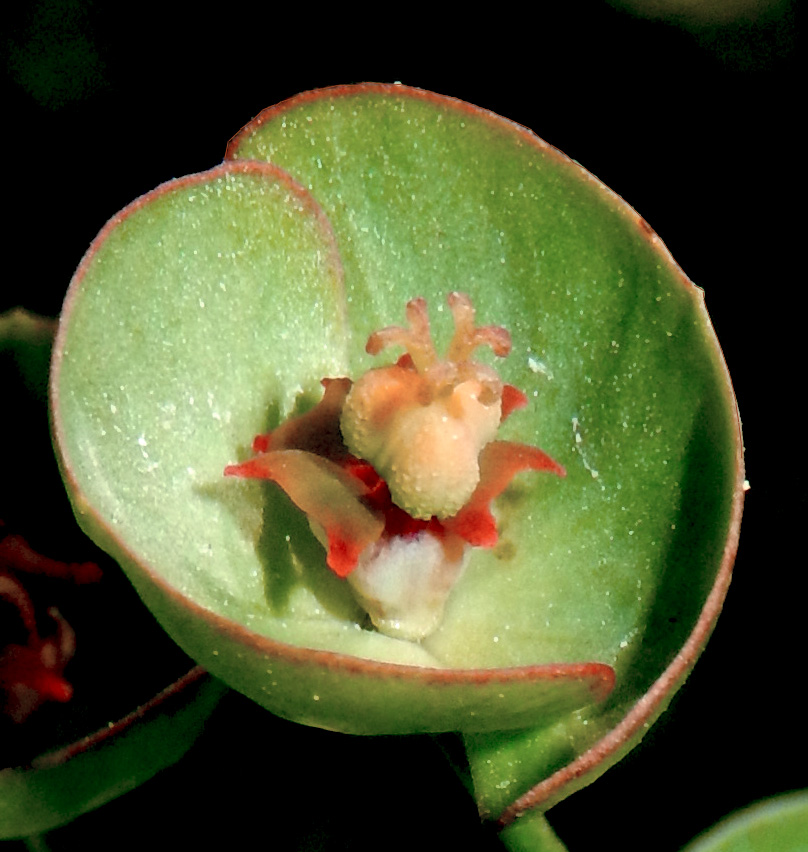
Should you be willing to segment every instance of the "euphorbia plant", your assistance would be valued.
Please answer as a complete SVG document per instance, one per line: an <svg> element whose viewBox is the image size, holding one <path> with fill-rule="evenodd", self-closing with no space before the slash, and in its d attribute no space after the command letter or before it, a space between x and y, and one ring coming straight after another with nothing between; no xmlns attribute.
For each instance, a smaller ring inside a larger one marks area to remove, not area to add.
<svg viewBox="0 0 808 852"><path fill-rule="evenodd" d="M505 826L505 842L550 836L541 814L557 800L592 780L636 743L684 679L713 627L727 587L740 524L743 476L739 424L729 378L700 296L641 217L588 173L527 130L474 106L403 86L361 85L310 92L265 111L231 141L223 165L158 187L111 219L84 257L68 293L51 373L54 434L69 492L84 528L117 558L165 628L198 662L275 713L304 723L362 734L455 731L463 734L480 812ZM392 602L355 574L372 563L395 580ZM427 564L429 595L451 567L438 604L424 607L425 586L397 582ZM375 356L395 345L400 358L380 367ZM566 477L521 473L505 488L512 472L539 467ZM447 292L452 318L440 321Z"/></svg>

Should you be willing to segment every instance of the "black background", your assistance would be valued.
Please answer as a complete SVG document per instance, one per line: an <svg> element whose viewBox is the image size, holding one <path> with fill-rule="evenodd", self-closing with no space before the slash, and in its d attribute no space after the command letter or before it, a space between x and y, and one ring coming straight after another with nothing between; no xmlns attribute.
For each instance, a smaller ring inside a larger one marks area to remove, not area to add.
<svg viewBox="0 0 808 852"><path fill-rule="evenodd" d="M687 684L637 750L600 780L552 810L550 818L572 852L606 847L671 852L733 809L782 791L808 787L801 690L804 638L801 585L806 560L797 542L807 506L800 483L805 455L801 413L804 274L796 263L801 187L796 115L805 112L804 91L797 88L798 42L796 3L780 2L716 25L665 14L658 20L639 18L605 3L538 4L530 14L486 7L437 19L435 9L392 8L273 11L251 8L173 8L42 0L4 11L3 53L4 243L0 309L18 304L55 316L75 267L93 237L112 213L164 180L209 168L222 159L227 139L262 108L309 88L367 80L400 81L470 101L526 125L589 169L636 208L663 239L687 274L706 291L706 302L734 380L747 450L748 495L735 578L713 638ZM429 739L359 740L277 722L236 695L227 700L188 759L135 792L49 837L52 849L166 848L182 845L333 850L396 846L500 848Z"/></svg>

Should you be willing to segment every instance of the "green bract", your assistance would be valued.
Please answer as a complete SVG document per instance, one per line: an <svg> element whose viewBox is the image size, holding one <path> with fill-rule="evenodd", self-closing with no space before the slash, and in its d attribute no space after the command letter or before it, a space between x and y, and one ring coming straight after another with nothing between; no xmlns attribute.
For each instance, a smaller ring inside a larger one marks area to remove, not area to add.
<svg viewBox="0 0 808 852"><path fill-rule="evenodd" d="M721 606L737 541L743 480L739 424L730 381L701 298L643 219L589 173L525 129L469 104L401 86L362 85L307 93L266 111L231 141L225 165L158 188L113 218L91 246L70 287L57 343L52 384L54 432L68 488L86 531L120 560L144 599L180 645L212 672L281 715L315 725L363 733L464 730L481 808L508 821L525 808L549 803L592 778L633 744L681 683L706 639ZM401 320L406 300L423 295L431 307L436 345L443 350L452 331L449 316L439 317L450 289L469 293L481 322L506 326L513 337L513 353L496 368L530 399L501 429L501 438L538 445L567 468L567 478L520 476L496 504L501 540L492 551L476 550L437 632L419 644L361 629L361 615L342 581L329 573L305 519L273 485L222 479L224 465L247 457L252 437L317 402L322 377L358 377L373 364L363 347L370 332Z"/></svg>

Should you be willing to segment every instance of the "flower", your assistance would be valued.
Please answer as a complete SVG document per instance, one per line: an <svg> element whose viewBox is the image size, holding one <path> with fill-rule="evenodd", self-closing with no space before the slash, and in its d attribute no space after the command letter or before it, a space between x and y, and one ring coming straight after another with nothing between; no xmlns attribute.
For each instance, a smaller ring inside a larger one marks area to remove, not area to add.
<svg viewBox="0 0 808 852"><path fill-rule="evenodd" d="M390 635L419 641L439 626L448 594L461 575L472 547L493 547L499 538L491 503L521 470L548 471L564 477L565 469L537 447L495 439L500 424L512 412L527 405L527 398L517 388L503 383L496 371L470 357L479 346L489 346L499 358L510 354L511 337L502 326L475 326L473 305L467 295L454 292L447 297L456 328L445 359L438 358L432 341L425 299L415 298L407 304L408 329L394 325L371 334L365 350L374 355L391 346L402 345L407 351L392 365L371 369L354 382L347 378L323 378L324 395L315 408L254 439L252 459L224 468L227 476L273 480L307 516L314 533L327 549L326 565L337 575L347 579L377 629Z"/></svg>
<svg viewBox="0 0 808 852"><path fill-rule="evenodd" d="M23 537L9 533L0 542L0 599L16 611L18 619L4 619L0 646L0 710L15 723L22 723L43 704L50 701L65 702L72 698L73 688L64 676L64 669L75 653L75 633L56 607L47 607L47 615L56 624L53 635L42 636L37 625L36 609L32 598L17 575L41 575L49 578L68 579L78 583L94 582L101 578L101 570L95 563L67 563L48 558L34 551Z"/></svg>

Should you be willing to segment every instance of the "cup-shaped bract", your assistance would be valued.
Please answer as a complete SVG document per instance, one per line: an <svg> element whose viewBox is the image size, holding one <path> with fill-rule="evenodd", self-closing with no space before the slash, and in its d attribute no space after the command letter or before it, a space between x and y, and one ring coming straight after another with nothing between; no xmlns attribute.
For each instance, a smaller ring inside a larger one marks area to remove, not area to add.
<svg viewBox="0 0 808 852"><path fill-rule="evenodd" d="M743 479L739 423L728 374L699 291L639 215L589 173L525 129L471 104L398 85L358 85L307 93L263 112L232 140L222 167L163 186L115 216L94 242L70 286L57 344L52 383L54 432L68 489L85 528L122 562L143 598L178 642L212 672L280 715L323 727L363 733L464 731L481 808L508 821L528 806L543 806L594 777L635 743L689 671L720 610L737 542ZM222 478L222 468L249 458L251 440L317 405L323 379L358 379L375 365L364 344L374 331L399 322L403 306L418 296L437 311L431 326L438 352L448 351L455 328L437 309L452 290L467 292L482 322L507 327L512 351L497 367L503 383L522 389L529 404L501 426L499 438L542 448L566 470L566 477L522 475L493 504L500 536L494 548L475 548L435 631L418 643L369 629L348 584L325 567L325 552L304 515L275 484Z"/></svg>

